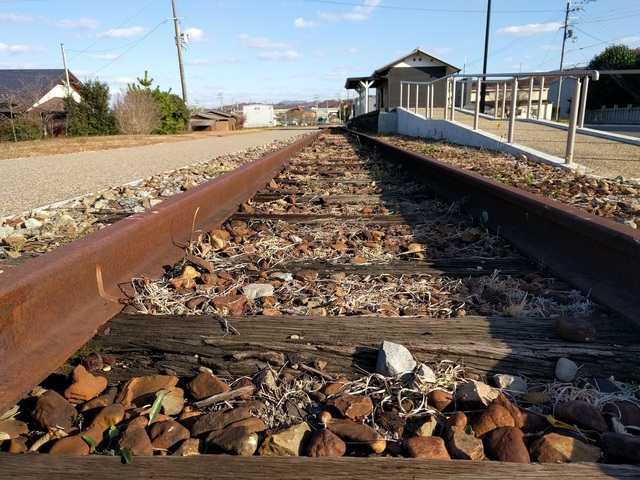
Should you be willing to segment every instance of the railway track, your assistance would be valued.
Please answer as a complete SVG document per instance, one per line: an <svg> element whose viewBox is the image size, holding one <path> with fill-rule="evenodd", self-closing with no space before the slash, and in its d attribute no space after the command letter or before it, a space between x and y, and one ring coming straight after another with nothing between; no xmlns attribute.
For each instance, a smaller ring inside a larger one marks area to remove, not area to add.
<svg viewBox="0 0 640 480"><path fill-rule="evenodd" d="M639 236L631 230L436 163L366 137L323 132L319 141L313 136L155 207L0 276L1 347L9 360L0 366L2 412L10 408L68 358L73 358L58 370L58 379L92 352L108 353L106 371L95 372L113 384L152 374L187 379L205 367L224 379L249 378L272 369L298 382L330 383L338 378L375 372L380 342L403 344L417 360L431 364L438 375L448 375L454 383L431 389L444 390L497 373L522 375L553 395L552 383L557 360L565 356L581 366L581 377L637 381L640 371L640 349L635 325L639 306L632 291L638 286ZM500 466L490 471L497 476L530 475L614 475L632 479L640 470L626 465L558 465ZM230 477L254 468L281 477L299 474L296 460L215 458ZM71 459L41 455L31 471L95 470L97 461L115 476L118 466L114 458ZM596 343L568 342L557 333L557 316L588 319L598 332ZM340 469L335 476L371 469L381 475L391 466L377 461L365 464L355 457L350 465L339 459L322 459L305 465L311 477L327 468ZM438 471L440 477L459 475L459 468L412 459L410 463L402 462L403 474ZM167 471L199 473L212 467L203 459L168 457ZM287 413L271 412L262 419L272 428L295 423L291 407ZM367 387L353 379L353 391L372 392L380 376L367 375ZM130 467L140 472L153 467L152 460L135 457ZM403 411L421 419L436 412L414 405ZM310 417L326 400L319 397L302 407ZM397 438L387 431L388 454L400 453ZM24 470L22 456L3 456L3 462ZM270 407L271 395L263 388L254 394ZM427 390L418 388L414 394L426 398ZM284 171L280 167L294 154Z"/></svg>

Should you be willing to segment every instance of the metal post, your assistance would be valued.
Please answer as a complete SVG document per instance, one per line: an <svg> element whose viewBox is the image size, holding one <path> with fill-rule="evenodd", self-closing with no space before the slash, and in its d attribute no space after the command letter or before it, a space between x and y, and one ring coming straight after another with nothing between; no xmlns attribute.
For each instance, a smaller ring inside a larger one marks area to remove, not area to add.
<svg viewBox="0 0 640 480"><path fill-rule="evenodd" d="M532 97L533 93L533 88L534 78L530 76L529 83L528 97L527 106L527 112L526 117L528 120L531 116Z"/></svg>
<svg viewBox="0 0 640 480"><path fill-rule="evenodd" d="M400 107L403 107L403 89L404 83L402 82L400 82Z"/></svg>
<svg viewBox="0 0 640 480"><path fill-rule="evenodd" d="M481 90L482 78L478 77L476 89L476 98L474 115L474 119L473 130L478 130L479 119L480 105L480 97L479 97Z"/></svg>
<svg viewBox="0 0 640 480"><path fill-rule="evenodd" d="M487 71L488 48L489 46L490 19L491 15L491 0L488 0L486 21L485 38L484 50L483 69L482 73L486 75ZM480 96L480 107L483 114L484 112L485 106L486 86L486 82L482 82L482 92L478 91L476 95Z"/></svg>
<svg viewBox="0 0 640 480"><path fill-rule="evenodd" d="M566 165L572 164L573 157L576 131L579 105L579 101L581 89L581 84L578 78L575 78L573 97L574 101L571 102L570 117L569 126L567 136L567 142L565 160Z"/></svg>
<svg viewBox="0 0 640 480"><path fill-rule="evenodd" d="M175 0L172 0L173 14L174 26L175 30L177 50L178 56L183 99L185 105L188 105L188 101L187 94L182 55L182 39L180 31L180 24L177 12L177 9Z"/></svg>
<svg viewBox="0 0 640 480"><path fill-rule="evenodd" d="M515 76L512 81L511 94L511 103L509 124L508 137L508 143L513 143L515 123L516 118L517 106L517 102L518 80ZM506 88L506 82L505 85ZM505 97L506 100L506 94Z"/></svg>
<svg viewBox="0 0 640 480"><path fill-rule="evenodd" d="M506 80L502 85L503 94L501 110L500 118L504 118L505 116L506 111L507 95L507 85Z"/></svg>
<svg viewBox="0 0 640 480"><path fill-rule="evenodd" d="M540 87L538 101L538 112L537 119L540 120L542 115L542 103L543 93L545 81L545 77L540 77Z"/></svg>
<svg viewBox="0 0 640 480"><path fill-rule="evenodd" d="M416 95L415 104L414 113L419 114L419 84L416 84Z"/></svg>
<svg viewBox="0 0 640 480"><path fill-rule="evenodd" d="M578 123L578 128L584 128L584 123L586 111L586 106L587 100L588 90L590 79L590 77L586 76L583 79L581 100L580 107L580 111Z"/></svg>
<svg viewBox="0 0 640 480"><path fill-rule="evenodd" d="M454 78L451 78L451 111L449 120L452 121L454 120L455 105L456 93L456 83Z"/></svg>
<svg viewBox="0 0 640 480"><path fill-rule="evenodd" d="M432 85L431 88L430 95L431 113L431 118L433 118L434 101L435 89L435 85Z"/></svg>

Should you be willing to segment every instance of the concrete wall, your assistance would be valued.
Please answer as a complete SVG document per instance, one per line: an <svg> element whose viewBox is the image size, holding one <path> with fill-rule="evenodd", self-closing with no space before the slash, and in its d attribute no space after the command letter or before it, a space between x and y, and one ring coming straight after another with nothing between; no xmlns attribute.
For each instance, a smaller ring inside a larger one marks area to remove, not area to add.
<svg viewBox="0 0 640 480"><path fill-rule="evenodd" d="M498 136L482 131L475 131L468 126L458 122L434 119L430 120L401 108L391 112L380 112L378 123L378 133L396 133L414 137L441 140L445 140L455 144L503 152L514 155L523 155L532 160L558 165L560 159L556 157L539 152L523 145L506 143Z"/></svg>

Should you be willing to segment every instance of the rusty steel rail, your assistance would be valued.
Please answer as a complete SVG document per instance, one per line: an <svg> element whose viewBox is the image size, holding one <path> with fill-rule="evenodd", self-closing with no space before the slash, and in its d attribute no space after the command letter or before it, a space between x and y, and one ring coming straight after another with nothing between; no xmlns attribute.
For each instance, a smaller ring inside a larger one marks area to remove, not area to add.
<svg viewBox="0 0 640 480"><path fill-rule="evenodd" d="M447 200L462 203L461 208L491 230L507 240L555 274L634 323L640 324L640 233L636 230L590 213L516 188L416 153L409 152L369 136L354 132L362 141L390 158L403 162L417 171L416 178Z"/></svg>
<svg viewBox="0 0 640 480"><path fill-rule="evenodd" d="M162 266L173 263L181 259L194 231L205 230L218 226L236 210L239 204L248 199L273 178L290 157L317 139L316 132L290 145L170 199L149 210L129 217L0 275L0 414L4 413L72 355L94 335L97 329L122 309L123 292L134 277L159 277L162 273Z"/></svg>

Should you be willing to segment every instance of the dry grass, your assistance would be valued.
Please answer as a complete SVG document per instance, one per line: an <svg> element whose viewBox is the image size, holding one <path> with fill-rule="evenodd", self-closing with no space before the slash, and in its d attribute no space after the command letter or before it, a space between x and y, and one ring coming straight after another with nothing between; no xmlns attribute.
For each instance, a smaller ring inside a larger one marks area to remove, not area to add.
<svg viewBox="0 0 640 480"><path fill-rule="evenodd" d="M2 160L43 156L115 149L165 143L171 143L189 140L254 132L257 130L245 131L241 130L234 132L195 132L173 135L124 135L81 137L58 137L34 141L18 142L3 142L0 151L0 161Z"/></svg>

